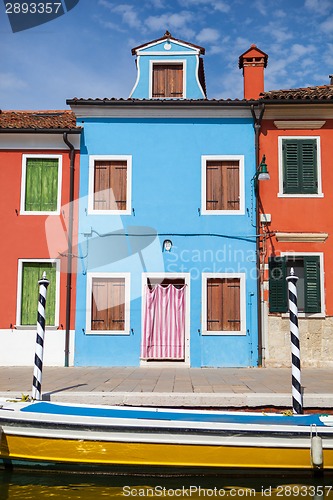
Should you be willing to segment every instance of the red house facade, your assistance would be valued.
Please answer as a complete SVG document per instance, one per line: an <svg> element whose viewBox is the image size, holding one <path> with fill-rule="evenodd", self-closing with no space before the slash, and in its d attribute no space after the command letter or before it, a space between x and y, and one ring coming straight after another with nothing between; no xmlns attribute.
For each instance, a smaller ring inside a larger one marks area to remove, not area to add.
<svg viewBox="0 0 333 500"><path fill-rule="evenodd" d="M0 365L33 365L35 347L38 291L38 282L44 270L50 282L46 310L46 337L44 359L46 365L61 366L73 364L73 354L75 311L75 274L76 264L72 251L76 241L75 229L77 225L75 203L78 193L79 156L80 128L76 127L75 119L71 111L1 111L0 116L0 180L3 237L1 267L2 282L0 304Z"/></svg>

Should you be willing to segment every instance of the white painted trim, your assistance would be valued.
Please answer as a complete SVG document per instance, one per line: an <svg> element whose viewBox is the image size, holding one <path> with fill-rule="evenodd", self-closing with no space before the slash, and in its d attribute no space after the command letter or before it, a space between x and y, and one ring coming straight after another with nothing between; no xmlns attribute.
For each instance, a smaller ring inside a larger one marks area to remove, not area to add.
<svg viewBox="0 0 333 500"><path fill-rule="evenodd" d="M86 306L86 324L85 335L107 335L111 336L118 335L130 335L130 304L131 300L130 295L130 273L128 272L121 273L95 272L87 272L87 283ZM125 317L124 330L111 330L91 330L91 309L92 287L92 282L94 278L124 278L125 282Z"/></svg>
<svg viewBox="0 0 333 500"><path fill-rule="evenodd" d="M141 49L136 50L136 54L140 53L145 50L160 44L167 41L167 38L163 38L156 41L147 44L140 48ZM195 48L188 44L180 42L180 41L169 38L171 44L173 44L178 45L182 47L186 47L190 49L193 52L200 52L199 49ZM187 55L190 52L186 52ZM146 53L150 51L145 52ZM152 53L148 54L151 55L151 54Z"/></svg>
<svg viewBox="0 0 333 500"><path fill-rule="evenodd" d="M13 128L13 133L0 133L0 148L14 151L17 150L23 151L24 150L46 150L55 151L60 150L68 152L68 148L63 141L63 134L31 133L23 133L15 132ZM80 149L80 134L68 134L68 138L78 152Z"/></svg>
<svg viewBox="0 0 333 500"><path fill-rule="evenodd" d="M172 99L169 101L167 107L161 100L153 99L153 104L148 105L143 102L142 104L138 101L130 105L126 104L117 104L107 103L92 105L74 105L72 108L78 120L78 125L80 125L80 119L90 118L185 118L189 119L196 118L245 118L252 119L249 107L239 106L232 106L232 107L212 105L206 104L202 105L198 105L195 100L190 104L186 103L182 104L182 99L178 99L174 104Z"/></svg>
<svg viewBox="0 0 333 500"><path fill-rule="evenodd" d="M62 182L62 155L46 154L22 154L22 165L21 188L21 196L20 211L20 215L59 215L60 213L61 202ZM27 159L31 158L39 158L54 159L58 159L58 182L57 205L57 211L26 211L24 207L25 207L26 178L26 173Z"/></svg>
<svg viewBox="0 0 333 500"><path fill-rule="evenodd" d="M30 325L25 325L23 326L20 324L21 320L22 278L22 269L24 263L56 263L56 291L55 298L56 296L55 311L55 325L59 325L60 301L60 259L23 259L18 259L18 275L17 296L16 319L16 324L15 328L20 329ZM37 317L37 304L36 305L36 319ZM46 329L52 328L52 324L50 327L46 327ZM37 324L37 318L36 320L36 326ZM31 325L32 328L35 325Z"/></svg>
<svg viewBox="0 0 333 500"><path fill-rule="evenodd" d="M199 55L197 55L196 58L196 78L197 84L202 94L202 98L206 99L206 96L199 80Z"/></svg>
<svg viewBox="0 0 333 500"><path fill-rule="evenodd" d="M278 166L279 184L279 188L278 197L283 198L321 198L324 196L322 190L321 160L321 147L320 136L309 136L278 136ZM283 140L287 139L293 139L300 140L315 139L317 142L317 167L318 189L318 194L287 194L283 193L283 153L282 146Z"/></svg>
<svg viewBox="0 0 333 500"><path fill-rule="evenodd" d="M202 273L202 327L201 334L204 336L246 336L246 273ZM211 331L207 329L207 280L211 278L240 278L240 321L241 319L240 331Z"/></svg>
<svg viewBox="0 0 333 500"><path fill-rule="evenodd" d="M89 176L88 199L88 215L131 215L132 211L132 202L131 198L132 194L132 155L89 155ZM94 210L94 171L95 161L99 160L101 161L105 160L126 161L127 163L127 177L126 200L126 210Z"/></svg>
<svg viewBox="0 0 333 500"><path fill-rule="evenodd" d="M315 233L297 232L299 233L293 232L275 232L275 236L278 242L314 242L321 243L326 241L328 237L328 233Z"/></svg>
<svg viewBox="0 0 333 500"><path fill-rule="evenodd" d="M186 99L186 84L187 78L186 80L187 70L187 61L184 59L163 59L161 60L150 60L149 63L149 99L158 100L173 100ZM159 65L170 64L175 65L181 63L183 66L183 93L182 97L164 97L154 98L152 97L153 83L153 65Z"/></svg>
<svg viewBox="0 0 333 500"><path fill-rule="evenodd" d="M129 96L129 99L133 97L132 96L138 85L140 78L141 74L140 65L140 56L138 56L136 61L137 73L136 81Z"/></svg>
<svg viewBox="0 0 333 500"><path fill-rule="evenodd" d="M244 159L244 155L202 155L201 158L201 215L212 215L214 216L219 215L245 215L245 198ZM225 161L230 160L239 162L239 180L240 206L239 210L206 210L206 161Z"/></svg>
<svg viewBox="0 0 333 500"><path fill-rule="evenodd" d="M154 361L140 360L140 366L154 367L181 366L190 366L190 283L191 277L190 273L174 272L153 272L151 273L142 273L141 316L141 330L143 333L144 309L145 305L144 301L145 295L145 287L148 278L157 278L162 280L168 278L172 279L177 278L181 278L185 280L186 289L185 302L186 311L185 314L185 328L184 351L184 361ZM141 342L140 347L141 349Z"/></svg>
<svg viewBox="0 0 333 500"><path fill-rule="evenodd" d="M307 313L299 312L298 315L299 318L325 318L326 314L325 313L325 291L324 284L325 286L324 279L325 275L324 270L324 254L321 252L281 252L281 256L290 257L298 257L315 256L319 256L320 260L320 271L321 305L321 313ZM289 313L283 313L281 317L289 317Z"/></svg>
<svg viewBox="0 0 333 500"><path fill-rule="evenodd" d="M153 51L145 52L139 51L137 52L138 56L142 57L143 56L164 56L167 54L169 57L172 53L172 55L177 56L196 56L200 54L200 50L193 50L193 52L181 51L171 51L173 52L167 51Z"/></svg>
<svg viewBox="0 0 333 500"><path fill-rule="evenodd" d="M280 120L278 121L274 121L274 124L277 129L281 129L285 130L290 129L310 129L308 130L318 129L322 128L325 124L327 120Z"/></svg>

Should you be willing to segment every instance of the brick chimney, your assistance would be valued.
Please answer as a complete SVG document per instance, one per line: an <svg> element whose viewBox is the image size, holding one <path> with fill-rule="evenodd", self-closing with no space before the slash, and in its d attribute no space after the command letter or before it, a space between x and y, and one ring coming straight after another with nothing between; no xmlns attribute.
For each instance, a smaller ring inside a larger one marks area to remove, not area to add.
<svg viewBox="0 0 333 500"><path fill-rule="evenodd" d="M239 68L243 69L244 85L244 99L258 99L261 92L264 92L264 69L267 65L268 55L262 51L253 43L250 48L239 57Z"/></svg>

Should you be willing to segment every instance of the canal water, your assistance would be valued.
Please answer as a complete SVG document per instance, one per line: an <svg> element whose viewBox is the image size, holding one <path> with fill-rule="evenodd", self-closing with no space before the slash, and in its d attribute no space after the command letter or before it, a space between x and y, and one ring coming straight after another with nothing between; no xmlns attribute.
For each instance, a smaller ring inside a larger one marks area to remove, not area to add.
<svg viewBox="0 0 333 500"><path fill-rule="evenodd" d="M58 473L44 472L19 472L8 470L0 472L0 500L38 500L43 499L60 500L84 500L115 499L119 500L150 499L157 499L186 498L195 500L204 499L238 498L275 499L333 499L333 473L327 474L321 477L314 477L306 475L283 475L272 472L264 474L243 475L236 471L231 471L223 475L200 475L184 476L180 473L176 476L128 475L124 474L104 475Z"/></svg>

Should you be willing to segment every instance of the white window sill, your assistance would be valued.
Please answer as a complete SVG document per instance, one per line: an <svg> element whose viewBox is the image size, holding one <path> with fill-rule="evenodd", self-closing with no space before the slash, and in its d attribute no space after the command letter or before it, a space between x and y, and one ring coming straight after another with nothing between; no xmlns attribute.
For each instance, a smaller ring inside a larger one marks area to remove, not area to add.
<svg viewBox="0 0 333 500"><path fill-rule="evenodd" d="M130 335L130 331L112 331L96 330L90 331L92 330L86 330L85 333L85 335L106 335L110 336L119 335L126 336Z"/></svg>
<svg viewBox="0 0 333 500"><path fill-rule="evenodd" d="M52 215L60 215L60 210L56 210L58 211L20 211L20 215L30 215L34 216L47 215L47 216Z"/></svg>
<svg viewBox="0 0 333 500"><path fill-rule="evenodd" d="M88 215L131 215L132 213L130 209L126 209L126 210L88 210Z"/></svg>
<svg viewBox="0 0 333 500"><path fill-rule="evenodd" d="M303 319L313 319L311 318L318 319L325 319L326 317L327 316L323 313L309 313L299 312L298 314L298 318ZM282 313L281 316L282 318L289 319L290 316L289 313Z"/></svg>
<svg viewBox="0 0 333 500"><path fill-rule="evenodd" d="M14 327L16 330L29 331L33 330L37 330L37 325L14 325ZM59 329L59 326L46 326L45 329L47 331L55 331Z"/></svg>
<svg viewBox="0 0 333 500"><path fill-rule="evenodd" d="M246 336L246 332L244 331L202 331L201 334L203 336Z"/></svg>
<svg viewBox="0 0 333 500"><path fill-rule="evenodd" d="M292 194L278 193L278 198L323 198L324 196L324 194L323 193L313 194Z"/></svg>
<svg viewBox="0 0 333 500"><path fill-rule="evenodd" d="M215 216L218 215L227 216L231 215L232 216L237 215L241 215L241 216L245 215L245 211L241 210L209 210L203 209L205 210L201 210L201 215L211 215Z"/></svg>

